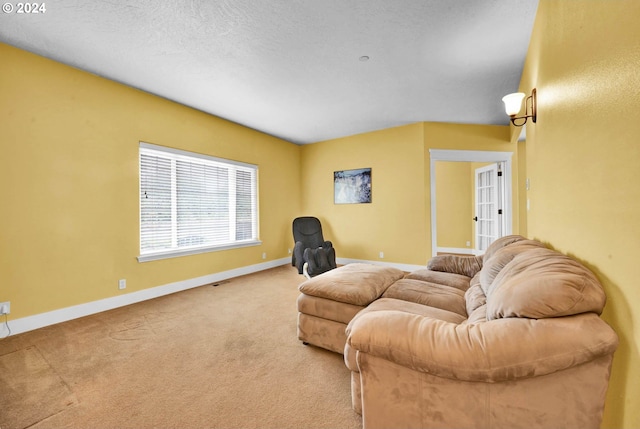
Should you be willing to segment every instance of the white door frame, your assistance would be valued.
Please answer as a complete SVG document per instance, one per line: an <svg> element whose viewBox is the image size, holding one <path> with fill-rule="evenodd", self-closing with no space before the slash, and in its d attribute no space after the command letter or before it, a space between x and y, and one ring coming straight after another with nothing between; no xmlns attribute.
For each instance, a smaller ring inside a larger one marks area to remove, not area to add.
<svg viewBox="0 0 640 429"><path fill-rule="evenodd" d="M506 212L506 228L505 235L512 234L513 223L512 184L512 160L513 152L483 151L451 150L433 149L429 149L430 159L431 217L432 256L437 255L437 250L436 185L435 162L439 161L470 162L504 162L505 193L506 195L504 207Z"/></svg>

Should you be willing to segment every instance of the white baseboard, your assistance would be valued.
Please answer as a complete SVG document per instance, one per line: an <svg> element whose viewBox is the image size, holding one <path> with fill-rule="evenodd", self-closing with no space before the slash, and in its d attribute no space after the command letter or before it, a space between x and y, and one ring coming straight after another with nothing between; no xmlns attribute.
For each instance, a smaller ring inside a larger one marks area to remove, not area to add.
<svg viewBox="0 0 640 429"><path fill-rule="evenodd" d="M417 265L394 263L390 262L386 262L375 260L362 260L342 258L336 258L336 262L341 265L344 265L350 263L366 263L391 267L397 268L403 271L407 272L411 272L420 269L426 268L426 264L424 265Z"/></svg>
<svg viewBox="0 0 640 429"><path fill-rule="evenodd" d="M475 254L475 250L470 248L455 248L441 247L437 247L437 249L436 249L438 253L449 253L458 254L469 255L473 255Z"/></svg>
<svg viewBox="0 0 640 429"><path fill-rule="evenodd" d="M130 293L47 312L8 321L12 336L18 334L82 317L170 294L240 276L257 272L291 263L291 258L280 259L203 276L197 278L189 279ZM7 324L0 322L0 339L8 335Z"/></svg>

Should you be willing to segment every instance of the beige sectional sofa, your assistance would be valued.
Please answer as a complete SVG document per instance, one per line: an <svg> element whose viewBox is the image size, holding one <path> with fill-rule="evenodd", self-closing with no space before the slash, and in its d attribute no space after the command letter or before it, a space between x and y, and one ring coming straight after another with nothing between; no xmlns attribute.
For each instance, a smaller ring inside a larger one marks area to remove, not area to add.
<svg viewBox="0 0 640 429"><path fill-rule="evenodd" d="M363 415L363 428L596 428L600 426L613 355L618 343L617 335L600 317L606 298L602 287L592 272L574 259L545 247L542 243L519 236L509 236L498 240L480 257L446 255L433 258L425 269L406 274L390 268L360 264L350 264L309 280L300 286L298 335L302 341L343 353L347 367L352 371L352 397L354 409Z"/></svg>

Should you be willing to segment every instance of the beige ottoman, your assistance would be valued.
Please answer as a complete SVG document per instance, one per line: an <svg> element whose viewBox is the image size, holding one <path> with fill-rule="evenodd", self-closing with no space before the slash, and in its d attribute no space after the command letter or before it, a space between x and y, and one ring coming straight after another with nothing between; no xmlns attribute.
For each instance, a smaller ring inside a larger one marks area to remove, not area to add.
<svg viewBox="0 0 640 429"><path fill-rule="evenodd" d="M346 340L345 328L358 312L380 297L392 283L404 277L404 272L395 268L363 263L352 263L321 274L306 281L299 286L300 294L297 300L298 316L298 337L304 344L312 344L339 353L343 353Z"/></svg>

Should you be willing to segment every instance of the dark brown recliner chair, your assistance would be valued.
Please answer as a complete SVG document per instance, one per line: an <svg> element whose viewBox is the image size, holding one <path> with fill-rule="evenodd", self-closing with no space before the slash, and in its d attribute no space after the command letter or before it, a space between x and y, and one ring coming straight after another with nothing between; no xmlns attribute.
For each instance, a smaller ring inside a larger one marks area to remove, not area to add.
<svg viewBox="0 0 640 429"><path fill-rule="evenodd" d="M297 267L299 274L304 274L304 264L307 263L306 275L310 276L314 276L326 271L336 268L335 253L332 242L324 239L322 232L322 227L319 219L312 217L299 217L293 220L293 234L295 243L292 258L292 265Z"/></svg>

